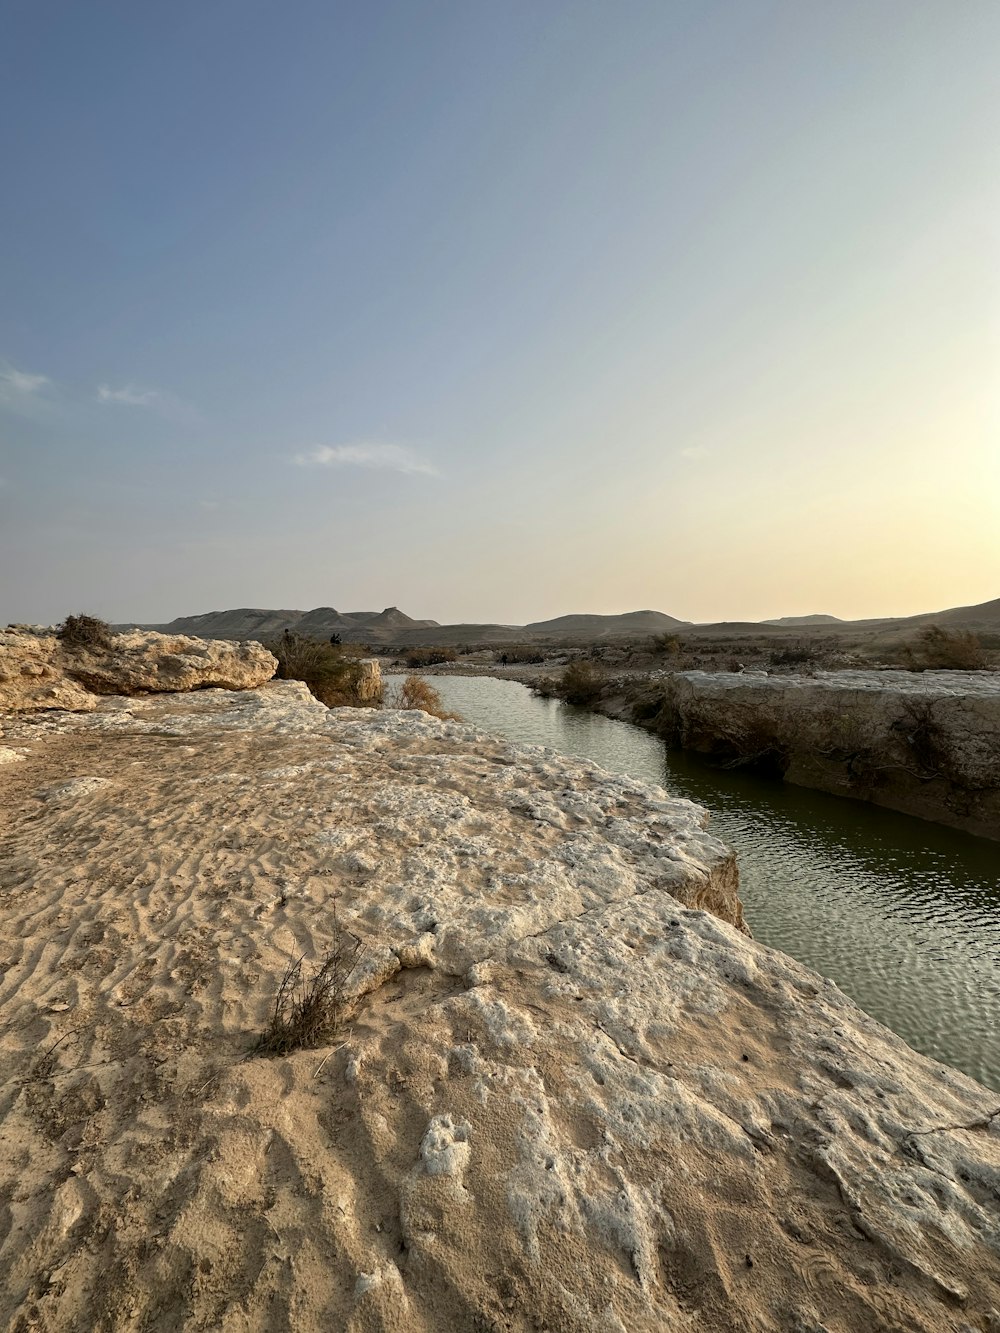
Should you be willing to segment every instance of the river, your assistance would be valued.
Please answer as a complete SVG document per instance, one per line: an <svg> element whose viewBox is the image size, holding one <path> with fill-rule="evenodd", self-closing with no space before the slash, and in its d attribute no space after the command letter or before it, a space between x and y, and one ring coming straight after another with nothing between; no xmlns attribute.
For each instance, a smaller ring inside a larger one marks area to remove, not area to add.
<svg viewBox="0 0 1000 1333"><path fill-rule="evenodd" d="M668 750L658 738L632 725L536 696L520 683L486 677L429 676L447 706L475 725L519 742L549 746L665 787L671 794L695 800L711 812L711 829L737 851L745 912L754 936L831 978L862 1007L926 1055L964 1070L988 1086L1000 1089L1000 845L878 808L743 773L716 769L691 756Z"/></svg>

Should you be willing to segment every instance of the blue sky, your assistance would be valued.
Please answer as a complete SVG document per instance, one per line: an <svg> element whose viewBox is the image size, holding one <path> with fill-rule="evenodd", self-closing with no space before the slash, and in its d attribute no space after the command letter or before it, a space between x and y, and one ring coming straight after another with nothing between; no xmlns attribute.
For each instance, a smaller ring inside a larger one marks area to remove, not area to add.
<svg viewBox="0 0 1000 1333"><path fill-rule="evenodd" d="M813 3L335 3L208 0L154 4L6 0L0 66L0 619L51 620L75 609L149 621L234 605L376 607L391 603L442 620L506 620L652 606L692 620L826 611L847 616L906 613L1000 596L1000 377L999 6L974 0Z"/></svg>

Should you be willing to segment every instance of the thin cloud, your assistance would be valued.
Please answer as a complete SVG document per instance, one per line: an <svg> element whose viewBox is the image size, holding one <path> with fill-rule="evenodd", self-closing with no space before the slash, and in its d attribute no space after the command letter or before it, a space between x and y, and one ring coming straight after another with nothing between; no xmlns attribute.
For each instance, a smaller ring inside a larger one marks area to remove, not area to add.
<svg viewBox="0 0 1000 1333"><path fill-rule="evenodd" d="M155 406L159 401L161 396L156 390L141 390L132 385L127 385L119 389L112 389L108 384L103 384L98 387L97 398L99 402L139 407Z"/></svg>
<svg viewBox="0 0 1000 1333"><path fill-rule="evenodd" d="M208 511L217 511L221 506L221 502L217 500L207 499L200 499L198 502L199 507L203 510Z"/></svg>
<svg viewBox="0 0 1000 1333"><path fill-rule="evenodd" d="M294 459L297 465L305 467L357 467L410 474L438 475L437 470L408 447L396 444L383 444L358 442L336 446L321 446L307 452L297 454Z"/></svg>
<svg viewBox="0 0 1000 1333"><path fill-rule="evenodd" d="M687 459L700 459L708 456L711 452L708 447L699 445L691 445L680 450L680 456Z"/></svg>
<svg viewBox="0 0 1000 1333"><path fill-rule="evenodd" d="M2 362L0 366L0 396L6 400L34 395L50 382L47 376L19 371L7 362Z"/></svg>

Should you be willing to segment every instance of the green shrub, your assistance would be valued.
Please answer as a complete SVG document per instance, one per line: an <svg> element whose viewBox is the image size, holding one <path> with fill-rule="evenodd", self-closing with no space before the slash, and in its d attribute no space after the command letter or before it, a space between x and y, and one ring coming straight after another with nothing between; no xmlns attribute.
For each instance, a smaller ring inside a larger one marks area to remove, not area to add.
<svg viewBox="0 0 1000 1333"><path fill-rule="evenodd" d="M111 647L115 633L105 620L83 613L67 616L57 630L57 636L65 646L72 648L83 648L106 649Z"/></svg>
<svg viewBox="0 0 1000 1333"><path fill-rule="evenodd" d="M303 681L315 697L329 707L350 706L370 706L371 701L360 699L358 686L365 672L361 660L348 654L340 647L295 633L287 631L279 638L265 645L279 661L275 679Z"/></svg>
<svg viewBox="0 0 1000 1333"><path fill-rule="evenodd" d="M603 672L586 660L580 660L572 663L565 668L560 679L559 692L567 702L577 705L587 705L600 698L605 678Z"/></svg>

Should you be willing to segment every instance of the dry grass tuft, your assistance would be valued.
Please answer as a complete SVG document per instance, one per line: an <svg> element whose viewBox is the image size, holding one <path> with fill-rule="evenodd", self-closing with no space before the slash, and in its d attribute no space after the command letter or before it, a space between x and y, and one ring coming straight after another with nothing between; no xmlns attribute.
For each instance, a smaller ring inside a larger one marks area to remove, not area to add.
<svg viewBox="0 0 1000 1333"><path fill-rule="evenodd" d="M299 1049L309 1049L328 1044L336 1034L344 1017L344 988L348 974L355 961L361 943L355 936L349 936L350 944L344 944L338 934L338 943L329 950L318 968L308 977L304 970L304 954L288 966L280 984L269 1025L261 1035L253 1054L280 1056Z"/></svg>

